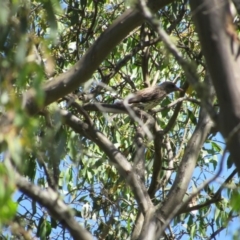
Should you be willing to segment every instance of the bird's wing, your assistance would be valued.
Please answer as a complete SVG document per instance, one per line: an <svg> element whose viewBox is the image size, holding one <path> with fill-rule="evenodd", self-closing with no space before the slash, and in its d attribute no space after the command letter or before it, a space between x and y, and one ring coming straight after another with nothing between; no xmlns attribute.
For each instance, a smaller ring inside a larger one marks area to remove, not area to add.
<svg viewBox="0 0 240 240"><path fill-rule="evenodd" d="M160 89L156 89L156 87L151 87L138 91L137 91L133 97L129 99L128 103L137 103L141 102L143 103L157 99L159 99L159 100L165 96L166 95L165 91L164 91Z"/></svg>

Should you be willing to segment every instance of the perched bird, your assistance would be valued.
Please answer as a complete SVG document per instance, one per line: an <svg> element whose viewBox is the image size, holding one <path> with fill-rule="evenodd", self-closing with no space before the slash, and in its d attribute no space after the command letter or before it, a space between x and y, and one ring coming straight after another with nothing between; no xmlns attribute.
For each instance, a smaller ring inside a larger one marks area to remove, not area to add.
<svg viewBox="0 0 240 240"><path fill-rule="evenodd" d="M153 108L159 104L161 100L162 100L170 93L176 91L184 91L180 88L179 88L172 82L171 82L168 81L161 84L149 87L138 91L134 93L134 96L129 98L128 101L129 104L132 104L139 107L143 106L144 110L148 110Z"/></svg>

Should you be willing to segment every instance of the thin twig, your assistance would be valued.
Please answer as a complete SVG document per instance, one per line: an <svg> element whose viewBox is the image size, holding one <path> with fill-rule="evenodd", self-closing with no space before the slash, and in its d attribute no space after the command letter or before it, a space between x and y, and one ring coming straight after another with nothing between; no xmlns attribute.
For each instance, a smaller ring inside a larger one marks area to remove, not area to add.
<svg viewBox="0 0 240 240"><path fill-rule="evenodd" d="M224 160L227 153L228 151L226 147L223 154L223 155L220 161L220 166L218 170L214 176L203 183L199 188L192 192L192 194L184 201L175 208L164 222L162 227L158 233L157 235L160 236L164 231L170 223L174 216L176 216L180 209L182 208L190 202L192 198L193 198L199 194L204 188L212 182L221 174L223 167Z"/></svg>
<svg viewBox="0 0 240 240"><path fill-rule="evenodd" d="M177 99L166 106L163 107L159 109L153 110L151 111L154 113L160 112L165 110L171 108L181 102L186 101L192 102L197 104L200 105L201 103L201 102L195 99L187 97L187 96L183 97Z"/></svg>
<svg viewBox="0 0 240 240"><path fill-rule="evenodd" d="M232 172L227 178L217 191L211 199L206 201L205 203L199 204L192 207L190 207L180 212L184 213L191 212L191 211L198 210L211 204L214 203L218 202L222 200L221 197L221 193L224 187L234 176L238 171L236 170L238 169L234 169Z"/></svg>

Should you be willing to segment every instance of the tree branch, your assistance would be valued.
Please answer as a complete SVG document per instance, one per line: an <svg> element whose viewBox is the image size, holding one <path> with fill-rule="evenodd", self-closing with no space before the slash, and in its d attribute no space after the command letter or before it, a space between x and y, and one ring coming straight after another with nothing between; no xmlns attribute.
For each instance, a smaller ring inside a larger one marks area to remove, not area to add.
<svg viewBox="0 0 240 240"><path fill-rule="evenodd" d="M185 213L190 212L194 210L198 210L202 208L210 205L210 204L218 202L222 200L221 197L221 193L224 187L233 177L237 172L237 169L234 169L232 173L231 173L220 187L218 190L210 200L208 200L205 202L201 204L200 204L190 207L185 208L181 210L181 213Z"/></svg>
<svg viewBox="0 0 240 240"><path fill-rule="evenodd" d="M191 0L190 2L193 18L195 22L200 41L213 84L216 90L216 94L218 98L220 109L220 114L218 119L219 123L219 129L225 138L227 138L229 134L240 122L240 86L239 82L240 76L240 58L233 49L240 49L239 41L235 38L236 32L233 25L232 18L229 8L229 2L224 0L215 0L211 1L205 0ZM228 144L229 150L239 172L240 172L240 163L239 159L240 153L240 132L237 132Z"/></svg>
<svg viewBox="0 0 240 240"><path fill-rule="evenodd" d="M109 28L103 33L86 53L70 70L65 73L61 74L52 80L47 82L43 87L43 90L45 94L45 99L44 106L45 106L51 103L73 91L85 82L91 77L94 72L117 44L122 40L135 28L141 24L144 20L140 12L136 9L127 9L121 16L117 18ZM35 98L35 89L30 89L23 97L23 106L30 114L34 114L38 112L39 108L36 103ZM151 0L149 3L150 7L156 11L162 7L168 4L174 0L167 0L155 1Z"/></svg>
<svg viewBox="0 0 240 240"><path fill-rule="evenodd" d="M65 110L61 110L61 114L67 125L68 125L76 132L90 139L97 144L100 148L109 158L110 163L115 166L122 178L128 183L132 190L140 208L143 214L147 214L148 210L153 208L153 205L145 187L144 182L142 182L138 175L124 156L114 145L108 138L99 131L91 126L91 127L87 124L83 122L75 116Z"/></svg>
<svg viewBox="0 0 240 240"><path fill-rule="evenodd" d="M15 171L16 184L19 190L41 205L47 209L51 216L58 220L66 229L68 229L72 237L77 240L81 239L84 240L93 240L93 236L87 231L75 220L74 215L72 211L61 199L58 193L57 193L50 188L44 190L38 186L31 183L21 176Z"/></svg>

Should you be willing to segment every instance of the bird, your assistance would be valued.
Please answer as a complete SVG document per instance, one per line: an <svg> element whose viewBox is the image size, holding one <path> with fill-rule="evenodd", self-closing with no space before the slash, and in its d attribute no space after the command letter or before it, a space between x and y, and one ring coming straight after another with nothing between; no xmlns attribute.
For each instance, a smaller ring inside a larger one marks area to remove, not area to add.
<svg viewBox="0 0 240 240"><path fill-rule="evenodd" d="M158 85L152 86L135 92L133 96L133 97L128 98L128 104L132 104L132 105L137 107L141 107L145 110L149 110L155 107L170 93L176 91L182 91L184 90L176 86L173 82L167 81Z"/></svg>

